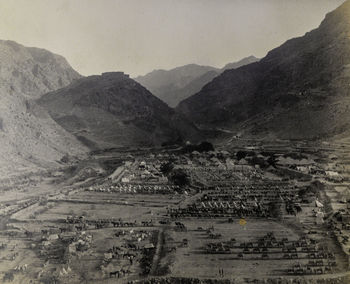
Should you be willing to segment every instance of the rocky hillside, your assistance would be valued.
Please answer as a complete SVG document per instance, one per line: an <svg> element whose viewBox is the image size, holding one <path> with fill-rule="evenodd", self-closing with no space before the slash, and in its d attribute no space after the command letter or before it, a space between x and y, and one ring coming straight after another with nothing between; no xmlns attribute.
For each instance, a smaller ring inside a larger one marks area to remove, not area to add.
<svg viewBox="0 0 350 284"><path fill-rule="evenodd" d="M200 92L180 103L177 110L202 127L208 128L215 127L246 136L273 137L296 139L311 138L309 139L331 136L349 131L350 127L350 98L349 94L350 78L350 0L346 2L333 12L329 13L318 28L306 34L302 37L289 40L281 46L269 52L267 56L258 62L235 69L226 71L204 87Z"/></svg>
<svg viewBox="0 0 350 284"><path fill-rule="evenodd" d="M12 175L57 165L59 160L66 154L80 155L86 150L77 139L67 132L56 123L52 119L45 111L29 99L39 97L46 92L68 84L81 76L68 65L64 58L41 49L28 48L11 41L0 41L0 161L0 170L1 178L6 178Z"/></svg>
<svg viewBox="0 0 350 284"><path fill-rule="evenodd" d="M156 70L149 73L144 76L138 76L135 80L152 92L155 95L169 105L169 106L174 107L181 101L200 91L202 87L208 83L222 72L228 69L236 68L259 60L253 56L251 56L234 63L227 64L224 68L220 69L214 67L191 64L179 67L169 70Z"/></svg>
<svg viewBox="0 0 350 284"><path fill-rule="evenodd" d="M13 91L17 93L20 93L29 98L38 98L43 94L63 87L69 84L76 79L81 77L68 63L62 56L54 54L46 50L32 47L25 47L13 41L6 41L0 40L0 78L4 79Z"/></svg>
<svg viewBox="0 0 350 284"><path fill-rule="evenodd" d="M80 79L65 88L44 95L38 102L42 107L48 110L52 117L62 126L77 137L90 148L96 148L137 145L160 145L165 142L173 142L184 138L195 139L197 134L196 128L178 115L175 111L153 95L146 89L128 76L121 72L110 72L97 76L91 76Z"/></svg>

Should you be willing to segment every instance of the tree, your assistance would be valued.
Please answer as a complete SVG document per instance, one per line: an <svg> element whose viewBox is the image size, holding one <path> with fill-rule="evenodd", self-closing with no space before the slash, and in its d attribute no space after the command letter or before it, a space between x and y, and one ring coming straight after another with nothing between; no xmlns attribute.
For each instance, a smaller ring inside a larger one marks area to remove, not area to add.
<svg viewBox="0 0 350 284"><path fill-rule="evenodd" d="M188 144L184 147L183 148L183 152L186 153L190 153L195 151L202 152L206 152L213 151L215 150L213 144L209 143L211 142L204 141L199 144L196 145Z"/></svg>
<svg viewBox="0 0 350 284"><path fill-rule="evenodd" d="M182 186L189 185L190 181L188 176L186 172L182 169L174 169L172 173L170 179L172 180L175 185Z"/></svg>
<svg viewBox="0 0 350 284"><path fill-rule="evenodd" d="M271 202L268 204L268 208L269 216L272 217L279 217L280 213L280 206L281 204L277 202Z"/></svg>
<svg viewBox="0 0 350 284"><path fill-rule="evenodd" d="M236 156L238 160L244 159L247 155L248 153L244 151L238 151L236 155Z"/></svg>
<svg viewBox="0 0 350 284"><path fill-rule="evenodd" d="M197 147L197 151L200 152L205 152L214 151L214 147L210 142L204 141L205 142L201 142Z"/></svg>
<svg viewBox="0 0 350 284"><path fill-rule="evenodd" d="M174 167L173 163L169 161L169 162L166 163L161 165L160 169L161 171L164 175L168 175L173 169Z"/></svg>

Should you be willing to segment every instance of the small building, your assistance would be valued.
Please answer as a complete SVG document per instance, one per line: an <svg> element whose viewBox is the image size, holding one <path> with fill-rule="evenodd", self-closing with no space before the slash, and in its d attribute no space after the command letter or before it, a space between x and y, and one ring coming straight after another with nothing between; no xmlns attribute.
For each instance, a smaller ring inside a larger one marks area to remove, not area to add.
<svg viewBox="0 0 350 284"><path fill-rule="evenodd" d="M121 180L122 183L129 183L130 181L131 180L127 177L123 177Z"/></svg>
<svg viewBox="0 0 350 284"><path fill-rule="evenodd" d="M156 247L151 243L148 244L147 243L144 247L144 249L148 250L153 249Z"/></svg>
<svg viewBox="0 0 350 284"><path fill-rule="evenodd" d="M47 240L51 241L56 240L59 238L58 234L52 234L48 236L47 239Z"/></svg>

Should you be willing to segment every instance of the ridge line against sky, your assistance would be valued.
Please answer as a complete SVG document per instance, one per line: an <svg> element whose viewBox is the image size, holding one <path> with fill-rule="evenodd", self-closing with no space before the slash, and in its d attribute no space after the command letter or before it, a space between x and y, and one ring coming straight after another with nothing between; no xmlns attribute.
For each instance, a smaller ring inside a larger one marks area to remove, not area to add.
<svg viewBox="0 0 350 284"><path fill-rule="evenodd" d="M108 71L124 71L132 76L143 75L155 69L169 69L191 63L221 67L230 62L234 62L251 55L261 58L270 50L280 45L290 38L300 36L317 27L326 14L342 4L345 0L137 0L60 0L56 1L40 0L0 0L0 39L14 40L24 45L44 48L65 57L74 68L83 75L99 74Z"/></svg>

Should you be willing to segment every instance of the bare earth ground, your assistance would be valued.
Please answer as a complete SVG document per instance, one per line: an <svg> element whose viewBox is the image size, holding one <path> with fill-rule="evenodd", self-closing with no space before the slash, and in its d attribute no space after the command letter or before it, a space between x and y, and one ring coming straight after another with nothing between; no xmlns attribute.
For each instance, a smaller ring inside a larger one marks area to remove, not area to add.
<svg viewBox="0 0 350 284"><path fill-rule="evenodd" d="M38 178L31 185L18 187L3 192L0 205L0 245L4 244L0 251L0 281L6 282L4 277L10 272L14 277L11 283L54 283L50 276L54 276L63 283L121 283L154 277L178 277L208 279L229 279L238 283L244 283L251 279L265 279L282 277L284 279L330 279L342 277L349 272L347 256L342 252L349 249L349 245L340 246L336 238L323 226L316 225L313 215L314 205L302 203L302 212L294 216L285 216L281 218L262 218L246 217L246 225L241 225L238 215L228 222L226 218L195 218L187 217L160 224L160 220L169 220L167 208L184 208L204 194L157 194L86 191L90 186L105 187L105 178L112 173L116 166L109 168L105 166L105 162L116 158L116 152L108 153L98 154L91 159L82 162L74 172L65 171L63 178L49 176ZM245 254L242 259L237 257L241 250L238 245L245 242L255 242L270 232L278 239L288 238L289 241L296 241L301 237L306 235L335 253L336 266L331 273L320 275L288 275L285 271L298 264L305 266L310 259L300 253L301 259L283 259L281 252L269 253L269 259L262 259L261 253ZM346 204L339 203L339 198L348 191L348 185L343 183L338 184L327 181L328 185L320 201L335 211L346 207ZM110 225L100 228L90 223L81 230L66 221L70 216L82 216L89 221L112 219L130 223L124 227L114 227ZM228 254L218 253L206 253L205 248L208 243L230 241L233 237L238 246ZM61 236L72 233L87 249L77 252L67 253L67 244L61 243ZM77 177L86 166L105 171L103 176L91 176L82 181ZM142 263L146 250L151 254L150 271L144 275ZM119 256L106 261L106 252L114 247L120 247ZM130 270L123 277L110 277L110 273L121 269ZM126 252L136 254L132 262L121 254ZM211 238L207 231L210 227L215 234L221 235L218 239ZM181 222L186 227L185 231L178 230L174 221ZM127 248L129 243L136 244L140 250ZM219 275L219 269L223 269L223 276ZM154 248L146 249L152 243ZM153 222L146 225L141 222ZM275 174L265 173L270 177ZM124 152L119 158L123 160Z"/></svg>

